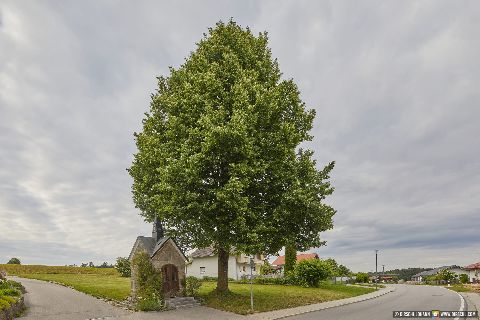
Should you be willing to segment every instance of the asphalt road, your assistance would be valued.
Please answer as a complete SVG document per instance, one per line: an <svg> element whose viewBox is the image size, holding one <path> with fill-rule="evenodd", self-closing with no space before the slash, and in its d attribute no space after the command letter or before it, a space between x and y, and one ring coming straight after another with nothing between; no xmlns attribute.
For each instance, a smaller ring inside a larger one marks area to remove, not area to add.
<svg viewBox="0 0 480 320"><path fill-rule="evenodd" d="M289 320L359 320L365 319L372 320L382 320L393 319L393 311L429 311L433 310L452 311L458 311L461 307L461 299L457 293L442 287L415 285L396 285L396 290L393 292L375 299L330 309L303 314L286 318ZM469 310L467 305L465 305L465 310Z"/></svg>
<svg viewBox="0 0 480 320"><path fill-rule="evenodd" d="M83 320L93 318L98 318L111 319L120 316L130 314L130 312L114 307L103 301L66 287L39 280L15 278L15 281L21 282L27 290L25 297L25 301L28 308L26 314L19 319L26 320L42 320L46 319L53 320Z"/></svg>

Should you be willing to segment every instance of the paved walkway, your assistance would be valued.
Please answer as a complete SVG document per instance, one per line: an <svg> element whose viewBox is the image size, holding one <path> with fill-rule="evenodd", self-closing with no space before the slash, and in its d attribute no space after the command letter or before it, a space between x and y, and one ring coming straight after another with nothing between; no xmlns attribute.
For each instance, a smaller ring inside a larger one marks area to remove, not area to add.
<svg viewBox="0 0 480 320"><path fill-rule="evenodd" d="M462 292L461 294L467 302L468 307L469 305L469 310L477 310L480 314L480 295L479 293L469 292Z"/></svg>
<svg viewBox="0 0 480 320"><path fill-rule="evenodd" d="M83 320L91 318L103 318L107 317L114 318L132 313L131 312L115 307L101 300L85 294L60 285L53 284L48 282L30 279L18 278L12 278L22 283L28 292L25 295L25 302L28 308L24 316L19 319L25 320L66 320Z"/></svg>

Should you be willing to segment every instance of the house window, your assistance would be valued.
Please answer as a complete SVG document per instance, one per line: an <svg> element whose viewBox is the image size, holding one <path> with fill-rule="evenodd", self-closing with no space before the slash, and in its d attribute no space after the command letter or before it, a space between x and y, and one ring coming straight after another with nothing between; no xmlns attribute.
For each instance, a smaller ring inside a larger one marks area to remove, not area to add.
<svg viewBox="0 0 480 320"><path fill-rule="evenodd" d="M251 267L252 271L256 271L256 270L255 266L253 266Z"/></svg>
<svg viewBox="0 0 480 320"><path fill-rule="evenodd" d="M205 267L200 267L200 274L205 274Z"/></svg>
<svg viewBox="0 0 480 320"><path fill-rule="evenodd" d="M242 266L242 271L245 272L246 271L246 267L244 266Z"/></svg>

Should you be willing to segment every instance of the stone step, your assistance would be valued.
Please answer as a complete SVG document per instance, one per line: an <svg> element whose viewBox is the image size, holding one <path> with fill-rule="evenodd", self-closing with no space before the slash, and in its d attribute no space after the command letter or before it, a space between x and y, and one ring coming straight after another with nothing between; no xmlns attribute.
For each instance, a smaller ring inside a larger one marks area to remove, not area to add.
<svg viewBox="0 0 480 320"><path fill-rule="evenodd" d="M178 309L179 308L183 308L192 307L200 305L201 304L192 297L177 297L175 298L166 299L166 304L170 307Z"/></svg>

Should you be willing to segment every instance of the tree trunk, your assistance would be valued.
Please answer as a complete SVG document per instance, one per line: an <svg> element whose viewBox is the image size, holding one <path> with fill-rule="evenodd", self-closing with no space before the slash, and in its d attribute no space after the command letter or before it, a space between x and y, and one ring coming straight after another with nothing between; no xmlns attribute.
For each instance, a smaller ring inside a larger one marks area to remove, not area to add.
<svg viewBox="0 0 480 320"><path fill-rule="evenodd" d="M222 293L227 292L228 290L228 269L229 251L226 250L222 248L218 248L218 273L217 286L216 291Z"/></svg>
<svg viewBox="0 0 480 320"><path fill-rule="evenodd" d="M296 262L296 256L297 252L295 242L293 241L289 241L285 246L285 261L284 274L286 275L291 272L292 272L295 266Z"/></svg>

